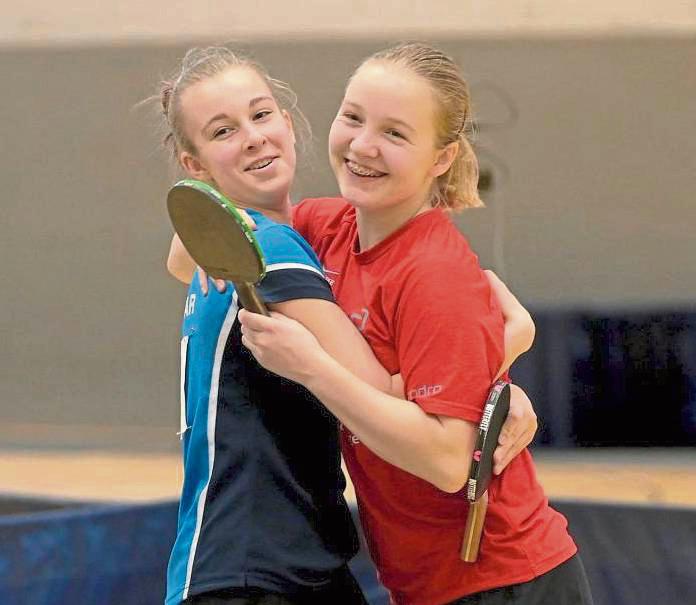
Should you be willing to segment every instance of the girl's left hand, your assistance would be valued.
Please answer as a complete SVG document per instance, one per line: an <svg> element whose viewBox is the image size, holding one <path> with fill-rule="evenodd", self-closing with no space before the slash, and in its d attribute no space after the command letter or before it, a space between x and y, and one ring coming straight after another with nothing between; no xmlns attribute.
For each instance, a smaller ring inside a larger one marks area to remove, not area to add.
<svg viewBox="0 0 696 605"><path fill-rule="evenodd" d="M319 362L328 355L311 332L300 323L281 314L274 312L268 317L241 309L238 316L241 325L242 343L263 367L279 375L304 385L314 373Z"/></svg>
<svg viewBox="0 0 696 605"><path fill-rule="evenodd" d="M499 475L509 463L532 442L538 426L538 421L531 402L525 392L518 385L510 384L511 394L509 414L503 425L499 439L499 444L494 452L494 464L493 471L495 475Z"/></svg>
<svg viewBox="0 0 696 605"><path fill-rule="evenodd" d="M221 279L209 278L206 272L200 266L197 268L198 274L199 285L204 296L207 296L208 292L208 281L211 280L214 284L219 293L223 293L225 292L227 285L226 281Z"/></svg>

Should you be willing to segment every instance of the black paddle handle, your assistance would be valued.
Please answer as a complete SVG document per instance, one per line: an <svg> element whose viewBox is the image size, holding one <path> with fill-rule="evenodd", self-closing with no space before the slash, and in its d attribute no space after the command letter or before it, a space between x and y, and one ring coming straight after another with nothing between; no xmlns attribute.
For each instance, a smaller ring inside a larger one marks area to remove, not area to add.
<svg viewBox="0 0 696 605"><path fill-rule="evenodd" d="M238 297L239 301L246 310L267 316L270 315L264 301L254 285L254 284L242 282L237 282L234 284Z"/></svg>

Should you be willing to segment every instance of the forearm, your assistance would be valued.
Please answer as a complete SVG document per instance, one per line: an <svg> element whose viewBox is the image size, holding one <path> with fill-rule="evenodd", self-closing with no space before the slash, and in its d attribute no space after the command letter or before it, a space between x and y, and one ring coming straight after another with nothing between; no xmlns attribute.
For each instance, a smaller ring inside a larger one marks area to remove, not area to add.
<svg viewBox="0 0 696 605"><path fill-rule="evenodd" d="M325 300L311 299L298 299L270 305L271 309L297 321L306 327L317 339L326 352L354 375L383 392L392 392L392 377L379 362L368 344L351 321L338 306Z"/></svg>
<svg viewBox="0 0 696 605"><path fill-rule="evenodd" d="M369 449L384 460L448 492L460 491L466 481L475 439L475 426L462 420L444 418L427 414L415 403L383 393L357 378L326 353L304 382L305 386Z"/></svg>
<svg viewBox="0 0 696 605"><path fill-rule="evenodd" d="M505 348L505 357L498 373L495 377L495 380L509 370L514 361L521 355L530 349L533 343L535 335L535 325L529 313L521 307L514 315L506 316L504 338Z"/></svg>
<svg viewBox="0 0 696 605"><path fill-rule="evenodd" d="M506 372L517 358L531 348L535 335L535 326L530 314L503 282L499 279L495 273L486 269L484 272L489 281L491 288L499 303L505 321L504 338L505 351L504 360L497 375L496 379Z"/></svg>
<svg viewBox="0 0 696 605"><path fill-rule="evenodd" d="M187 251L176 233L171 243L167 261L167 270L172 276L186 284L190 284L192 280L196 268L196 264Z"/></svg>

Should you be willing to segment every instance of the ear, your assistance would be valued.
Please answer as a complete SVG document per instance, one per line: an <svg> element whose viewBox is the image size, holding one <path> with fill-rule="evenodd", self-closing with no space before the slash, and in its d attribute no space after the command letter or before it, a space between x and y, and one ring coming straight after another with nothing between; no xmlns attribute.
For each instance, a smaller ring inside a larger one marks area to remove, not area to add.
<svg viewBox="0 0 696 605"><path fill-rule="evenodd" d="M188 176L195 179L208 182L211 178L209 173L197 157L187 151L182 151L179 156L179 163Z"/></svg>
<svg viewBox="0 0 696 605"><path fill-rule="evenodd" d="M296 142L296 137L294 131L294 127L291 115L286 109L281 110L283 117L285 120L291 133L293 144L297 143Z"/></svg>
<svg viewBox="0 0 696 605"><path fill-rule="evenodd" d="M459 149L459 142L455 141L448 144L442 149L437 151L436 160L430 171L433 178L436 178L446 173L450 168L457 156Z"/></svg>

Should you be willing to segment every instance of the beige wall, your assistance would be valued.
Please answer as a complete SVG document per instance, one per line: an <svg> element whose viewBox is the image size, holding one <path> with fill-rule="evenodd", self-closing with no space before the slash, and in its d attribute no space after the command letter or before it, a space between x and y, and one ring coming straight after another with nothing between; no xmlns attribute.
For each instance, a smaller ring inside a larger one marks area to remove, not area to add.
<svg viewBox="0 0 696 605"><path fill-rule="evenodd" d="M4 344L0 364L0 439L22 441L10 427L19 422L102 425L114 430L111 438L73 431L76 440L140 439L130 426L153 428L154 447L174 448L177 417L177 332L185 290L165 275L163 261L171 233L163 201L171 179L157 145L151 113L132 106L152 91L156 80L170 70L185 48L180 45L132 45L43 48L7 47L0 55L2 127L0 175L5 186L0 234L3 293L0 335ZM533 307L693 307L696 266L694 187L696 112L696 38L651 36L589 39L432 37L461 60L470 79L481 125L479 146L484 167L492 171L494 183L487 210L466 212L459 221L486 265L496 267L525 302ZM271 41L252 48L271 71L293 83L316 130L317 151L311 167L299 180L297 196L331 193L335 188L324 158L325 137L347 74L359 59L384 43L377 40ZM44 441L59 440L58 429L42 433Z"/></svg>
<svg viewBox="0 0 696 605"><path fill-rule="evenodd" d="M692 35L696 29L696 0L657 0L637 2L633 0L586 0L582 2L562 0L518 0L514 2L469 2L458 0L384 0L377 2L366 0L304 0L300 2L269 0L261 5L251 2L211 1L195 5L183 0L125 0L109 5L86 0L71 0L70 4L49 0L34 0L4 7L0 30L0 44L23 45L158 42L210 39L245 40L302 38L331 40L339 36L354 39L370 39L375 37L492 36L599 35L635 34Z"/></svg>

